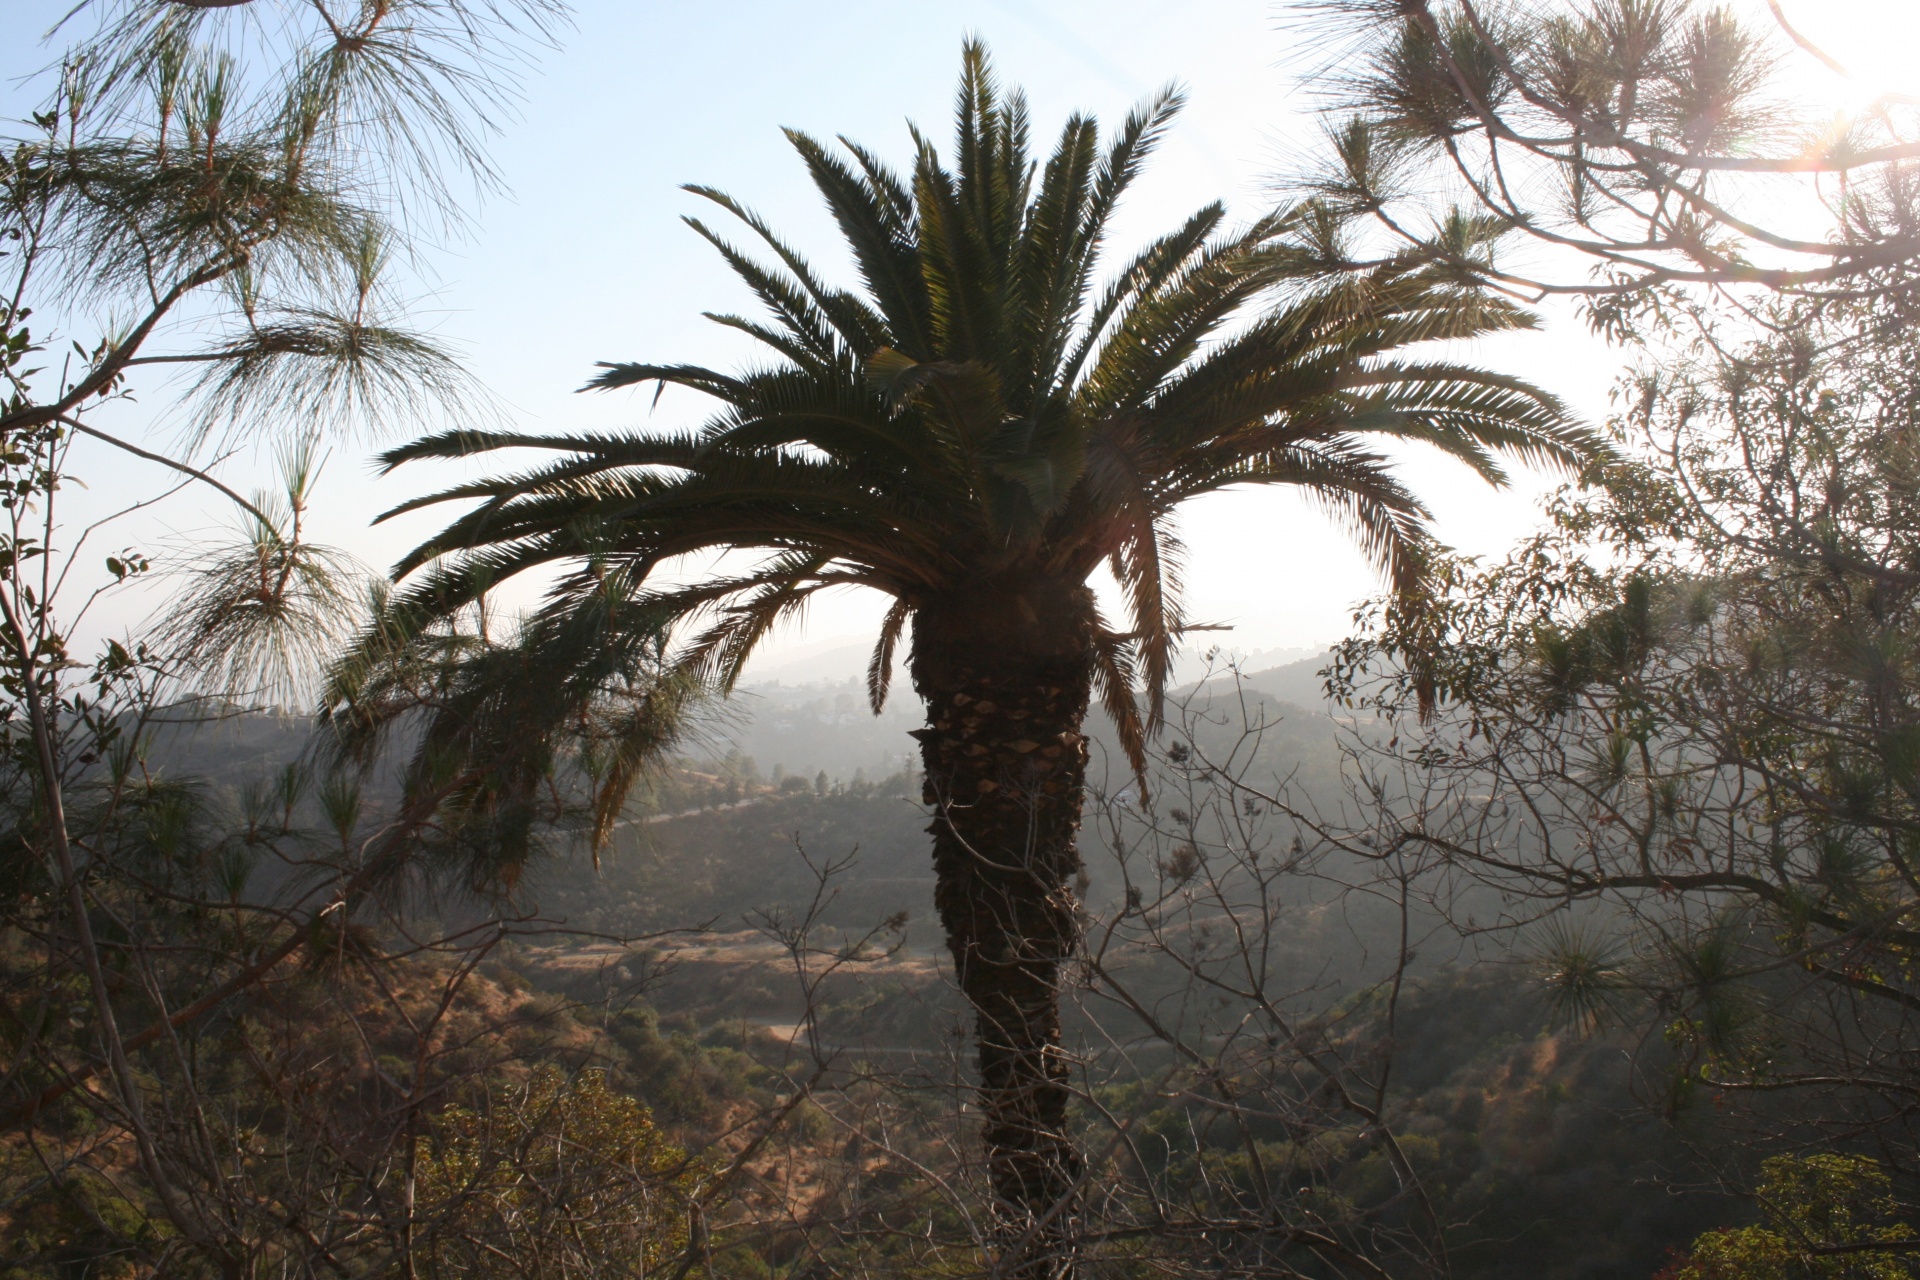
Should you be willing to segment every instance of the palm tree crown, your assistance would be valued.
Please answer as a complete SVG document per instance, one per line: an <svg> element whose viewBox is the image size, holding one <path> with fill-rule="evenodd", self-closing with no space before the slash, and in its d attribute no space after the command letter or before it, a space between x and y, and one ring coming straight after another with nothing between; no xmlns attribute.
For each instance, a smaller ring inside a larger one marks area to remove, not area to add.
<svg viewBox="0 0 1920 1280"><path fill-rule="evenodd" d="M1234 485L1297 485L1341 517L1398 586L1414 585L1427 514L1366 437L1410 439L1437 445L1499 484L1495 450L1576 468L1601 448L1550 396L1510 377L1444 361L1394 358L1409 345L1531 325L1527 313L1411 265L1308 290L1329 226L1317 206L1293 207L1232 231L1216 202L1148 245L1097 291L1095 273L1113 211L1180 103L1170 91L1135 112L1103 151L1091 117L1071 117L1043 170L1031 159L1025 99L999 94L982 48L969 44L959 102L954 167L916 130L913 169L903 179L867 149L843 140L844 156L801 133L788 132L859 265L861 292L830 286L762 220L717 190L689 187L737 218L770 247L777 266L754 261L698 219L688 219L766 306L769 320L710 316L761 341L774 359L737 375L689 365L607 363L591 388L670 383L708 394L723 408L697 430L554 437L451 432L388 453L385 464L519 446L561 451L553 464L436 493L389 513L468 497L485 501L399 563L401 575L435 562L409 595L425 616L443 616L515 573L559 561L585 567L558 586L548 608L565 610L615 576L665 620L705 620L679 661L726 688L773 625L828 586L870 586L892 597L869 680L876 707L885 696L893 648L907 620L929 597L1010 577L1083 582L1104 562L1123 586L1130 615L1125 631L1099 630L1101 688L1123 723L1133 724L1134 673L1157 696L1180 624L1170 517L1185 500ZM649 592L643 584L666 561L717 547L770 553L753 571ZM1276 305L1241 324L1259 301Z"/></svg>

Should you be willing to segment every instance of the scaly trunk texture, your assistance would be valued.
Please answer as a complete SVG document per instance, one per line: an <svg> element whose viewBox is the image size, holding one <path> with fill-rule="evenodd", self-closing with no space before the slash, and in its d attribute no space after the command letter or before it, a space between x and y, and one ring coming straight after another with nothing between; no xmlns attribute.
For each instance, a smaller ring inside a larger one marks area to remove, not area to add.
<svg viewBox="0 0 1920 1280"><path fill-rule="evenodd" d="M937 882L936 899L961 988L974 1009L984 1138L1004 1253L999 1274L1023 1280L1060 1280L1071 1275L1082 1163L1067 1130L1068 1070L1060 1042L1059 971L1076 943L1076 907L1070 884L1081 865L1076 844L1088 754L1082 728L1089 702L1094 610L1091 591L1080 582L994 582L920 604L915 614L911 673L929 718L921 740Z"/></svg>

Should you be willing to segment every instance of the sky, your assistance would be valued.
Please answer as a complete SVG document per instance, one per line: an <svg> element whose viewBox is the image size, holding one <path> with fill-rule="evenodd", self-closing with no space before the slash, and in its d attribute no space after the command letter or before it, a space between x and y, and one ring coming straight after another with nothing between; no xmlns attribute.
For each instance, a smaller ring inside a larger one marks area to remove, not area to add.
<svg viewBox="0 0 1920 1280"><path fill-rule="evenodd" d="M716 185L759 211L832 274L846 278L833 232L780 129L848 135L904 162L909 120L945 141L962 39L984 37L1005 80L1029 92L1039 139L1049 138L1069 110L1088 108L1109 125L1162 84L1180 84L1189 105L1117 222L1114 245L1135 245L1217 197L1243 218L1259 213L1315 135L1314 101L1297 80L1307 53L1270 0L818 0L578 1L573 25L537 63L493 154L508 192L474 208L468 235L430 251L407 284L418 320L458 349L521 429L571 431L699 421L699 401L671 393L655 408L648 392L575 395L600 359L733 364L749 355L737 337L701 319L702 311L747 310L743 288L680 219L713 211L680 184ZM1378 587L1366 564L1316 510L1284 491L1217 494L1182 514L1188 616L1234 628L1209 638L1246 652L1318 645L1344 635L1355 603ZM464 474L458 465L374 477L368 441L334 446L316 503L316 535L383 568L437 525L435 512L372 526L379 510ZM1793 22L1855 71L1854 84L1827 90L1920 89L1920 0L1782 0ZM1497 555L1531 524L1536 498L1552 481L1522 475L1509 491L1493 493L1454 463L1422 455L1406 459L1408 478L1433 506L1441 538L1469 552ZM1533 379L1599 421L1620 360L1558 312L1543 332L1475 344L1471 358ZM41 94L25 76L55 52L35 43L72 0L2 0L0 26L0 116L20 117ZM801 628L782 635L763 666L870 633L884 603L855 593L819 602ZM177 554L228 518L215 501L186 492L108 536ZM155 481L146 463L107 453L81 459L98 509ZM159 448L176 438L159 385L115 412L114 427ZM269 460L257 449L225 460L222 474L238 485L258 482ZM145 605L133 597L102 608L92 625L112 631L135 622Z"/></svg>

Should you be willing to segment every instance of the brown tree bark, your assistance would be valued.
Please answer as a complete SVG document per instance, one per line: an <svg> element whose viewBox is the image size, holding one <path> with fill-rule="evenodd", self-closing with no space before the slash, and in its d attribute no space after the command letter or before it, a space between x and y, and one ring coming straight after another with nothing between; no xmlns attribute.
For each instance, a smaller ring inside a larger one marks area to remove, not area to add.
<svg viewBox="0 0 1920 1280"><path fill-rule="evenodd" d="M924 799L932 810L936 899L960 986L975 1013L983 1134L1002 1250L998 1274L1025 1280L1060 1280L1072 1274L1082 1163L1067 1126L1068 1066L1061 1043L1059 976L1076 943L1077 911L1070 883L1081 866L1077 846L1088 753L1082 729L1089 702L1095 616L1091 591L1080 582L994 581L921 604L915 615L911 673L927 708L927 728L918 731L925 770Z"/></svg>

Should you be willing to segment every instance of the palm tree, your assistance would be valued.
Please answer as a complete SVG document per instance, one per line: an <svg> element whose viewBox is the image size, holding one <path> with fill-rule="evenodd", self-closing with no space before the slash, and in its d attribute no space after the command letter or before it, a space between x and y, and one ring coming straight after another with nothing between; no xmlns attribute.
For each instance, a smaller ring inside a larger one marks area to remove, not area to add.
<svg viewBox="0 0 1920 1280"><path fill-rule="evenodd" d="M1501 374L1392 354L1414 344L1530 325L1528 315L1408 262L1328 285L1308 286L1335 230L1315 205L1292 208L1232 231L1215 203L1147 246L1103 286L1094 278L1111 215L1180 104L1170 91L1136 111L1103 150L1092 118L1071 117L1043 169L1031 159L1025 100L999 94L983 47L966 46L954 168L916 131L912 171L901 177L865 148L788 133L858 263L861 290L834 288L758 217L719 191L690 187L752 229L778 261L766 267L690 218L771 313L771 321L712 316L766 344L773 361L737 375L688 365L605 364L592 388L669 384L705 393L722 407L702 428L555 437L450 432L389 452L386 465L515 447L558 451L551 464L446 490L397 510L473 497L480 504L399 563L398 615L443 620L515 573L568 565L543 608L558 616L609 590L651 610L677 638L672 667L726 690L773 627L827 587L869 587L891 598L868 674L873 706L882 705L898 642L912 623L909 671L928 714L921 740L941 917L960 985L974 1010L989 1170L1014 1275L1063 1275L1082 1168L1067 1131L1068 1065L1061 1048L1057 976L1075 941L1074 878L1087 748L1082 725L1097 687L1138 769L1181 625L1172 516L1184 501L1236 485L1295 485L1336 514L1401 590L1418 588L1427 514L1365 437L1435 444L1499 484L1497 451L1575 469L1603 447L1547 394ZM754 568L664 586L654 575L682 557L718 549L763 552ZM1110 625L1088 580L1107 565L1125 593L1126 624ZM610 790L600 803L603 830L622 798Z"/></svg>

